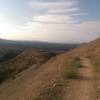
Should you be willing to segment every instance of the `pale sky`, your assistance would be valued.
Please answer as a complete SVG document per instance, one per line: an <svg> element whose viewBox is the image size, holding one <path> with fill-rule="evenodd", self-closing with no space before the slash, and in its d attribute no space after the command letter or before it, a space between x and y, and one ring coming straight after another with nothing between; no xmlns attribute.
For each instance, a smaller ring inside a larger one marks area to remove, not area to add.
<svg viewBox="0 0 100 100"><path fill-rule="evenodd" d="M0 38L15 40L35 40L53 42L59 42L63 43L72 42L82 42L89 41L98 37L100 37L100 0L0 0Z"/></svg>

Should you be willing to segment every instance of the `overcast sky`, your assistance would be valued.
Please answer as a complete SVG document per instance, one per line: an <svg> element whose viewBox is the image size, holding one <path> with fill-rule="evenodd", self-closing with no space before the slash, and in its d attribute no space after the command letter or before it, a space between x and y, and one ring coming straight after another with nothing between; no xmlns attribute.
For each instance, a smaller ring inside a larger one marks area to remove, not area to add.
<svg viewBox="0 0 100 100"><path fill-rule="evenodd" d="M10 39L15 40L36 40L52 42L82 42L89 41L98 37L100 37L100 0L0 0L0 38Z"/></svg>

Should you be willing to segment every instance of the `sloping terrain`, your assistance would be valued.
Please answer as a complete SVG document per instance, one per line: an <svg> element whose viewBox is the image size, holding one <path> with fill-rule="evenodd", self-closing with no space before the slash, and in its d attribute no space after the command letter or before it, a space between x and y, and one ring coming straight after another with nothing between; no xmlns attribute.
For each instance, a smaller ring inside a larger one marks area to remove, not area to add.
<svg viewBox="0 0 100 100"><path fill-rule="evenodd" d="M6 61L11 59L15 57L21 53L22 52L24 51L22 50L17 48L13 48L7 47L9 48L0 48L0 63L6 62Z"/></svg>
<svg viewBox="0 0 100 100"><path fill-rule="evenodd" d="M49 59L49 55L46 54L34 49L30 49L28 50L27 50L21 53L17 56L14 58L7 61L3 63L1 63L0 68L0 82L2 82L2 81L7 79L10 78L15 78L15 76L16 74L21 72L26 69L34 65L37 66L35 65L40 65Z"/></svg>
<svg viewBox="0 0 100 100"><path fill-rule="evenodd" d="M85 58L81 58L82 67L79 68L77 72L77 78L73 80L71 80L65 84L69 85L66 87L65 88L64 94L65 93L63 96L63 100L96 100L96 96L95 85L94 75L93 66L92 66L90 61L89 60Z"/></svg>
<svg viewBox="0 0 100 100"><path fill-rule="evenodd" d="M55 52L59 53L57 52L62 52L66 50L67 51L74 48L79 46L81 44L77 44L69 43L68 44L66 43L60 44L62 43L52 43L40 41L19 41L15 40L17 41L12 40L0 39L0 48L6 49L10 48L15 49L17 48L22 50L25 49L29 48L27 49L32 48L37 49L41 49L43 51L52 52L56 53Z"/></svg>
<svg viewBox="0 0 100 100"><path fill-rule="evenodd" d="M51 58L51 59L41 65L38 65L38 68L34 69L35 64L29 68L21 73L13 80L8 81L0 85L0 100L100 100L100 90L99 86L100 78L100 74L96 71L98 70L99 72L100 66L100 38L96 40L91 42L84 45L79 48L72 50L69 52L64 53ZM74 64L73 62L74 60Z"/></svg>

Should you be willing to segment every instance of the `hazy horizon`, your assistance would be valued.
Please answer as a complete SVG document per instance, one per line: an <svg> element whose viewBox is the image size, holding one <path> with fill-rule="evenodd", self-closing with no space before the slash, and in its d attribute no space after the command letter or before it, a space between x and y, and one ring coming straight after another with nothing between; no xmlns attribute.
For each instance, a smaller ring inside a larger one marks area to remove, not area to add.
<svg viewBox="0 0 100 100"><path fill-rule="evenodd" d="M100 1L98 0L52 0L0 0L0 38L4 39L13 40L24 40L33 41L31 40L38 41L42 41L58 43L76 43L87 42L97 38L100 37L100 27L99 29L100 23L100 12L99 14L100 5L99 7Z"/></svg>

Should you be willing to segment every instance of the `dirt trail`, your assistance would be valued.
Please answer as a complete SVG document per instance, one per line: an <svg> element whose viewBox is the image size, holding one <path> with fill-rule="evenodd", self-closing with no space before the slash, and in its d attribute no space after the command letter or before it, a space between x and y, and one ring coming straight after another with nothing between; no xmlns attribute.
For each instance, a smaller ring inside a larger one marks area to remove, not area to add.
<svg viewBox="0 0 100 100"><path fill-rule="evenodd" d="M65 90L65 95L63 99L64 100L96 100L95 97L95 90L94 81L95 83L94 76L93 67L89 60L85 58L82 58L81 60L82 64L82 68L81 66L78 70L77 76L78 74L78 78L74 80L70 80L67 84L67 86Z"/></svg>
<svg viewBox="0 0 100 100"><path fill-rule="evenodd" d="M96 100L95 97L95 91L94 87L95 89L94 82L95 84L94 75L93 67L89 60L85 58L83 58L81 59L82 63L82 67L80 67L77 74L78 76L78 78L73 80L70 80L64 84L66 85L65 87L67 88L64 88L64 95L62 95L63 99L61 100ZM47 67L48 63L35 70L34 72L34 66L22 73L22 75L14 80L15 81L10 82L10 84L4 84L0 86L0 100L32 100L30 99L25 98L31 96L31 93L35 92L34 91L35 86L34 83L35 82L39 85L35 80L35 79L39 79L36 76L45 69L47 69ZM51 74L52 70L48 69L47 73L49 71L51 76ZM48 62L51 64L53 59L52 60ZM48 80L48 76L46 81L46 79L45 78L46 82ZM56 71L57 70L53 69L54 70ZM54 73L56 73L55 71ZM45 75L44 73L43 75ZM50 75L49 77L51 77Z"/></svg>

